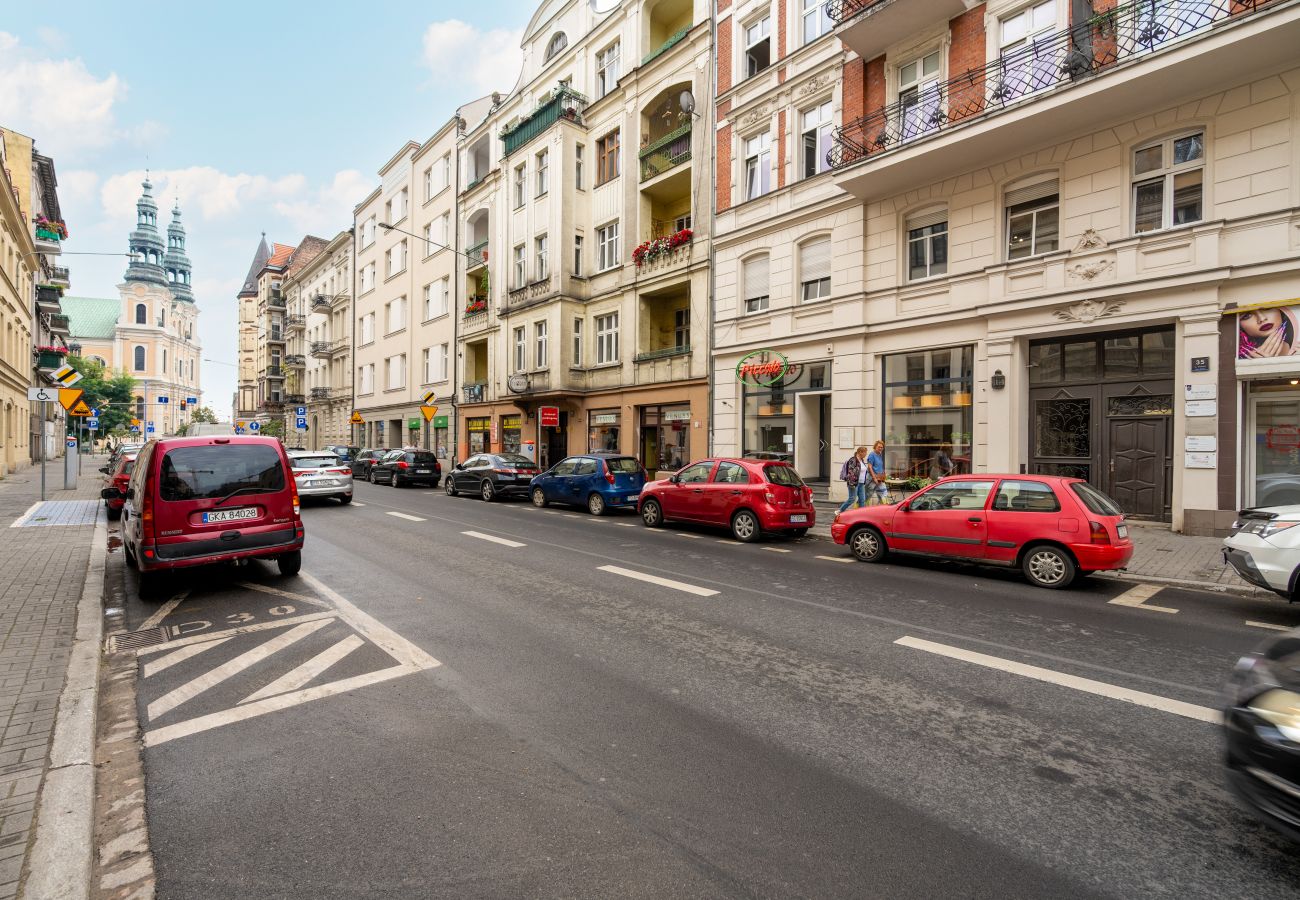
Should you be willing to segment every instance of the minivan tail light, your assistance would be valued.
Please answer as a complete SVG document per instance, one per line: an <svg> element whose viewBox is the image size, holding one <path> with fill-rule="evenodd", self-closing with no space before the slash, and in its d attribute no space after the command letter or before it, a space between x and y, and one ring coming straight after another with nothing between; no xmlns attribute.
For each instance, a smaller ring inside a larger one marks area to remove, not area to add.
<svg viewBox="0 0 1300 900"><path fill-rule="evenodd" d="M297 488L296 482L292 484L292 500L293 514L295 518L300 518L300 500Z"/></svg>
<svg viewBox="0 0 1300 900"><path fill-rule="evenodd" d="M1107 544L1111 543L1110 537L1103 523L1095 521L1089 521L1090 532L1090 536L1092 544Z"/></svg>
<svg viewBox="0 0 1300 900"><path fill-rule="evenodd" d="M153 497L152 492L147 484L142 487L142 498L141 516L144 531L148 533L152 534L154 525Z"/></svg>
<svg viewBox="0 0 1300 900"><path fill-rule="evenodd" d="M606 461L602 461L602 465L604 469L604 476L606 481L611 485L615 485L615 476Z"/></svg>

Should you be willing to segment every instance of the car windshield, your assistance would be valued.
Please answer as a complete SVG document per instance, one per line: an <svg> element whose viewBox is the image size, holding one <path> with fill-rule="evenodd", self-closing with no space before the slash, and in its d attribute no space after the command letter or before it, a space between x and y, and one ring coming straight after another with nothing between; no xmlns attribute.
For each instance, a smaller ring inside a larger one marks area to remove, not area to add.
<svg viewBox="0 0 1300 900"><path fill-rule="evenodd" d="M616 474L638 474L640 471L640 466L637 460L631 457L614 457L612 458L606 458L605 462L608 467L610 472Z"/></svg>
<svg viewBox="0 0 1300 900"><path fill-rule="evenodd" d="M122 467L121 474L124 475L130 475L133 471L135 461L134 457L126 459Z"/></svg>
<svg viewBox="0 0 1300 900"><path fill-rule="evenodd" d="M1123 516L1122 509L1109 497L1086 482L1071 483L1070 487L1089 510L1095 514L1107 516Z"/></svg>
<svg viewBox="0 0 1300 900"><path fill-rule="evenodd" d="M534 462L521 454L504 453L499 454L497 458L508 465L519 467L535 467Z"/></svg>
<svg viewBox="0 0 1300 900"><path fill-rule="evenodd" d="M803 481L792 466L785 465L769 465L764 467L764 473L768 482L775 484L793 487L799 487L803 485Z"/></svg>
<svg viewBox="0 0 1300 900"><path fill-rule="evenodd" d="M321 455L317 456L304 456L292 457L291 462L294 469L314 469L332 467L339 465L339 460L336 456L330 455Z"/></svg>
<svg viewBox="0 0 1300 900"><path fill-rule="evenodd" d="M169 451L163 459L160 476L160 496L163 501L175 501L223 498L240 489L246 489L246 493L267 493L283 490L285 486L284 472L279 453L271 446L247 444L180 447Z"/></svg>

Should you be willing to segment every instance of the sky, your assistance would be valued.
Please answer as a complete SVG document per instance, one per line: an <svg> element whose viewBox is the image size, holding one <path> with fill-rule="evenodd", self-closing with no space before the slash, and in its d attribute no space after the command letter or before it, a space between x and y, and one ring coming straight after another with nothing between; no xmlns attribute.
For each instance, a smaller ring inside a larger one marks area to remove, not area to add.
<svg viewBox="0 0 1300 900"><path fill-rule="evenodd" d="M0 20L0 125L33 137L38 151L55 159L61 208L70 233L65 252L125 252L145 171L148 167L164 228L174 200L181 202L199 312L204 403L227 419L236 382L236 295L263 231L271 242L295 244L307 233L329 239L351 224L351 209L379 184L378 170L407 140L424 141L464 102L513 87L520 68L519 38L541 0L479 0L470 4L389 0L381 4L319 0L315 4L237 0L210 4L65 0L57 4L6 4ZM126 258L65 255L74 296L116 297Z"/></svg>

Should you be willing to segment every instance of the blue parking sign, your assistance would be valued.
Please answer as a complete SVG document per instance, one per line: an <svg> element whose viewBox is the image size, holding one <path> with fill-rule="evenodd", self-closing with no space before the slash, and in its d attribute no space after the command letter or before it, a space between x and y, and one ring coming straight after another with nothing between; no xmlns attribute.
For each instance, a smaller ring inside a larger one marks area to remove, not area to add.
<svg viewBox="0 0 1300 900"><path fill-rule="evenodd" d="M297 406L295 410L295 415L298 417L305 417L307 414L307 410L305 406Z"/></svg>
<svg viewBox="0 0 1300 900"><path fill-rule="evenodd" d="M305 416L297 416L295 428L298 430L307 430L307 421Z"/></svg>
<svg viewBox="0 0 1300 900"><path fill-rule="evenodd" d="M192 406L196 406L198 402L196 397L190 397L185 398L187 405Z"/></svg>

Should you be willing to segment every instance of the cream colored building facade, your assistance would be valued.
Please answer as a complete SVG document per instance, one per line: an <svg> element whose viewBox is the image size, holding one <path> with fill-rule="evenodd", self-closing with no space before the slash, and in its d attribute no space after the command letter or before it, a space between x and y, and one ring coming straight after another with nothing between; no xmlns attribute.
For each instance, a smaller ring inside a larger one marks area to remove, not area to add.
<svg viewBox="0 0 1300 900"><path fill-rule="evenodd" d="M292 257L283 289L286 299L286 434L294 434L297 422L296 409L305 407L306 433L297 437L303 445L313 449L347 444L350 430L348 420L351 409L350 354L351 316L352 232L344 230L327 243L322 241L308 260L305 249L318 239L305 237Z"/></svg>
<svg viewBox="0 0 1300 900"><path fill-rule="evenodd" d="M0 205L0 479L32 461L28 437L29 419L28 387L32 382L33 315L32 300L35 285L36 252L26 216L18 202L9 176L4 144L0 143Z"/></svg>

